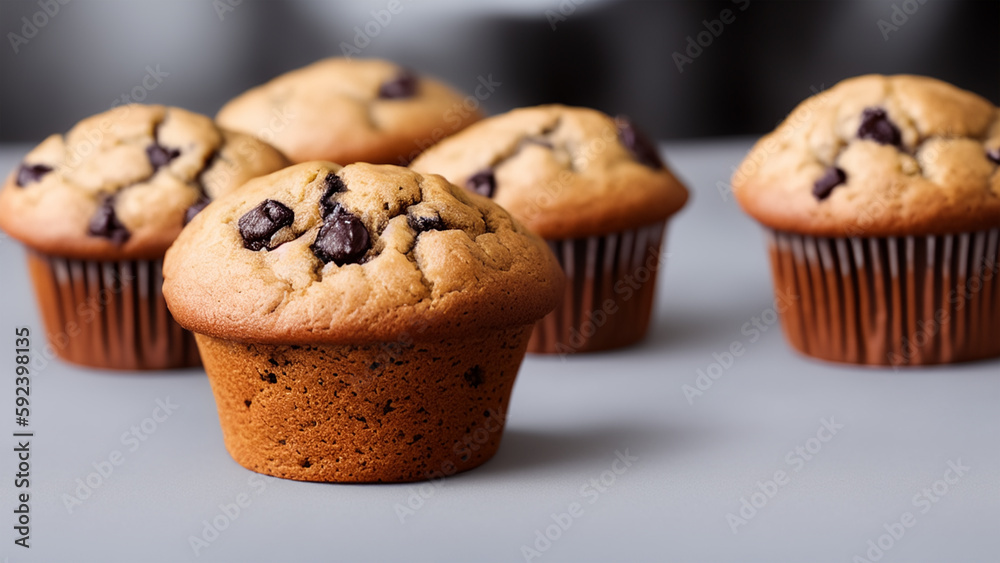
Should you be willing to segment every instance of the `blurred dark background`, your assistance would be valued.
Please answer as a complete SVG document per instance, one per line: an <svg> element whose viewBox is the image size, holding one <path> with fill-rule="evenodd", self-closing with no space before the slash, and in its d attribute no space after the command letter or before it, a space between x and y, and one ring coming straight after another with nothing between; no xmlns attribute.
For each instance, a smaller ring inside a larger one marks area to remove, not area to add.
<svg viewBox="0 0 1000 563"><path fill-rule="evenodd" d="M36 141L53 132L63 131L85 116L108 109L126 94L144 102L177 105L212 115L229 98L273 76L350 47L356 56L384 57L438 77L471 94L482 78L501 83L481 104L494 114L518 106L555 102L595 107L610 113L628 113L660 139L765 133L802 99L849 76L867 73L914 73L938 77L1000 103L1000 2L929 0L787 1L740 0L668 2L632 0L478 0L382 0L346 2L299 0L0 0L0 29L7 39L0 49L0 141Z"/></svg>

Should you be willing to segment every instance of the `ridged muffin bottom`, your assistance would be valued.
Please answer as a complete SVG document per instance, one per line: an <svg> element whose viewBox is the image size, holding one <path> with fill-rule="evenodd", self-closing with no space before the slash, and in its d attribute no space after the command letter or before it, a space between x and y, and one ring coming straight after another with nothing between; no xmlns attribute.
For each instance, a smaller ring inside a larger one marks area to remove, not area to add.
<svg viewBox="0 0 1000 563"><path fill-rule="evenodd" d="M196 336L216 400L226 448L235 460L248 469L273 476L304 481L343 482L406 482L438 478L473 468L492 458L499 446L511 391L532 329L530 325L431 342L407 340L359 345L286 345L248 344L201 335Z"/></svg>
<svg viewBox="0 0 1000 563"><path fill-rule="evenodd" d="M805 354L827 360L860 364L891 366L943 364L1000 356L1000 274L998 267L1000 229L947 235L874 238L819 238L781 232L769 232L769 247L776 294L784 305L779 309L784 333L793 347Z"/></svg>
<svg viewBox="0 0 1000 563"><path fill-rule="evenodd" d="M666 220L648 226L601 236L547 241L568 278L564 300L550 313L536 324L528 349L530 353L563 355L573 353L592 352L629 346L643 339L648 329L655 295L657 273L664 263L660 252L666 228Z"/></svg>
<svg viewBox="0 0 1000 563"><path fill-rule="evenodd" d="M90 367L127 370L148 370L193 367L201 364L193 335L176 323L168 310L162 294L162 260L88 261L62 258L28 250L27 255L29 269L48 340L53 351L60 357L70 362Z"/></svg>

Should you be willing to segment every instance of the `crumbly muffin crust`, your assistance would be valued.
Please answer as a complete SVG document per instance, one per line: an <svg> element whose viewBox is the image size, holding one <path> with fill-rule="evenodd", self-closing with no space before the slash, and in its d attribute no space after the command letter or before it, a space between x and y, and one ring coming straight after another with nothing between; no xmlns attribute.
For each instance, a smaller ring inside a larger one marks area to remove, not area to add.
<svg viewBox="0 0 1000 563"><path fill-rule="evenodd" d="M225 127L257 136L279 148L294 162L325 160L345 164L361 161L374 163L407 164L422 147L481 118L479 111L468 109L464 96L439 81L415 74L391 62L375 59L328 58L286 73L227 102L217 115L217 120Z"/></svg>
<svg viewBox="0 0 1000 563"><path fill-rule="evenodd" d="M346 167L319 161L296 165L255 180L213 204L196 217L167 253L164 268L164 295L178 323L192 331L224 339L275 344L358 344L396 339L417 329L426 338L462 334L478 328L501 328L533 323L554 307L563 289L563 275L549 249L494 203L452 185L437 175L423 175L398 166L357 163Z"/></svg>
<svg viewBox="0 0 1000 563"><path fill-rule="evenodd" d="M210 118L178 108L150 105L124 105L80 121L65 135L52 135L27 154L21 165L8 176L0 196L0 226L12 236L42 253L72 258L106 260L159 258L177 236L187 219L201 209L207 202L245 183L250 178L277 170L288 164L286 159L274 148L250 136L220 129Z"/></svg>
<svg viewBox="0 0 1000 563"><path fill-rule="evenodd" d="M557 105L520 108L482 121L428 149L410 165L419 172L441 174L458 185L489 195L530 229L546 239L561 239L606 234L661 221L679 210L687 200L687 190L660 160L655 148L625 118L614 119L595 110Z"/></svg>
<svg viewBox="0 0 1000 563"><path fill-rule="evenodd" d="M1000 226L1000 115L993 104L979 96L936 79L905 75L888 76L870 75L844 80L830 89L802 102L775 131L760 139L734 174L731 182L738 201L747 213L772 229L816 236L897 236L966 232Z"/></svg>

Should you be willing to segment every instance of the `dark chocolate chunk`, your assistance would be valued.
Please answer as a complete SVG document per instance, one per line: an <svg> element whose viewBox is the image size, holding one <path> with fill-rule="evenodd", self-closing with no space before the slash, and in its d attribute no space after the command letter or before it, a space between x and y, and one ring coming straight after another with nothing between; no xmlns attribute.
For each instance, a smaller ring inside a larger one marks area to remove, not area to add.
<svg viewBox="0 0 1000 563"><path fill-rule="evenodd" d="M113 197L109 196L105 196L100 202L97 210L91 219L87 229L90 235L103 237L109 239L116 244L121 244L128 240L130 233L117 217L113 205Z"/></svg>
<svg viewBox="0 0 1000 563"><path fill-rule="evenodd" d="M154 142L154 144L150 145L146 148L147 155L152 166L155 171L164 166L180 155L180 150L176 149L172 149L162 146L158 142Z"/></svg>
<svg viewBox="0 0 1000 563"><path fill-rule="evenodd" d="M532 144L541 146L548 149L554 149L554 145L549 141L543 138L537 137L527 137L523 139L523 144Z"/></svg>
<svg viewBox="0 0 1000 563"><path fill-rule="evenodd" d="M469 369L463 376L467 383L474 388L478 388L485 380L484 371L478 364Z"/></svg>
<svg viewBox="0 0 1000 563"><path fill-rule="evenodd" d="M267 199L243 215L238 222L239 231L244 241L244 247L253 250L260 250L267 247L272 236L282 228L291 225L294 219L294 211L278 201Z"/></svg>
<svg viewBox="0 0 1000 563"><path fill-rule="evenodd" d="M40 181L42 177L53 170L52 167L42 164L30 165L22 163L18 170L16 180L16 185L22 187L30 183Z"/></svg>
<svg viewBox="0 0 1000 563"><path fill-rule="evenodd" d="M871 107L864 110L858 132L858 137L862 139L869 139L883 145L887 144L897 146L901 146L901 135L899 129L888 119L886 111L882 108L876 107Z"/></svg>
<svg viewBox="0 0 1000 563"><path fill-rule="evenodd" d="M186 225L212 201L208 198L203 196L192 205L186 209L183 224Z"/></svg>
<svg viewBox="0 0 1000 563"><path fill-rule="evenodd" d="M316 256L321 259L324 263L333 262L340 266L351 263L356 263L366 254L370 247L370 237L368 231L360 219L337 205L334 209L325 219L311 248Z"/></svg>
<svg viewBox="0 0 1000 563"><path fill-rule="evenodd" d="M433 230L448 230L445 224L437 214L428 216L416 216L411 214L407 217L409 226L418 233Z"/></svg>
<svg viewBox="0 0 1000 563"><path fill-rule="evenodd" d="M628 150L636 160L642 164L654 169L664 168L664 164L654 143L644 134L625 116L619 116L615 118L615 123L619 140Z"/></svg>
<svg viewBox="0 0 1000 563"><path fill-rule="evenodd" d="M829 196L832 192L834 188L846 182L846 175L843 170L834 166L830 166L826 171L814 184L813 194L817 199L821 201Z"/></svg>
<svg viewBox="0 0 1000 563"><path fill-rule="evenodd" d="M326 176L325 180L326 188L323 196L320 202L321 211L324 218L334 211L340 205L330 200L334 194L346 191L346 186L338 175L331 173Z"/></svg>
<svg viewBox="0 0 1000 563"><path fill-rule="evenodd" d="M484 169L472 175L466 182L466 188L485 197L493 197L496 187L496 181L494 173L492 169Z"/></svg>
<svg viewBox="0 0 1000 563"><path fill-rule="evenodd" d="M1000 164L1000 148L996 148L987 150L986 155L989 160L996 164Z"/></svg>
<svg viewBox="0 0 1000 563"><path fill-rule="evenodd" d="M416 92L418 83L418 77L411 71L407 69L402 69L394 78L381 84L378 94L379 98L386 99L390 99L409 98L414 96Z"/></svg>

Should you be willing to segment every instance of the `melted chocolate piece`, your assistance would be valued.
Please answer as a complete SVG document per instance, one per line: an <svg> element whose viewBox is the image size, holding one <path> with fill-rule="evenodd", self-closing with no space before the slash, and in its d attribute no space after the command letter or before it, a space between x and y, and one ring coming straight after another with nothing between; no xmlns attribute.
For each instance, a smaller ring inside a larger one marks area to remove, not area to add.
<svg viewBox="0 0 1000 563"><path fill-rule="evenodd" d="M815 183L813 189L813 194L817 199L821 201L828 197L836 187L846 182L846 175L843 170L834 166L830 166L826 171Z"/></svg>
<svg viewBox="0 0 1000 563"><path fill-rule="evenodd" d="M370 247L370 239L369 232L359 218L345 210L338 204L326 218L311 248L314 254L325 263L333 262L340 266L347 264L356 263L364 257Z"/></svg>
<svg viewBox="0 0 1000 563"><path fill-rule="evenodd" d="M180 150L176 149L172 149L162 146L157 141L153 144L146 147L146 153L153 168L154 172L167 164L180 155Z"/></svg>
<svg viewBox="0 0 1000 563"><path fill-rule="evenodd" d="M858 132L858 137L862 139L869 139L884 145L893 145L899 147L901 144L901 135L899 129L888 119L886 111L882 108L876 107L871 107L864 110Z"/></svg>
<svg viewBox="0 0 1000 563"><path fill-rule="evenodd" d="M474 192L489 198L493 197L496 187L496 182L494 173L492 169L484 169L472 175L466 182L466 188Z"/></svg>
<svg viewBox="0 0 1000 563"><path fill-rule="evenodd" d="M1000 148L995 148L986 151L986 155L989 160L996 164L1000 164Z"/></svg>
<svg viewBox="0 0 1000 563"><path fill-rule="evenodd" d="M193 204L185 210L184 223L182 224L186 225L212 201L208 198L203 196Z"/></svg>
<svg viewBox="0 0 1000 563"><path fill-rule="evenodd" d="M52 171L52 167L43 164L29 165L22 162L18 170L16 178L16 185L20 187L26 186L27 184L40 181L42 177Z"/></svg>
<svg viewBox="0 0 1000 563"><path fill-rule="evenodd" d="M238 222L239 231L244 241L244 247L256 251L268 247L271 237L282 228L291 225L294 219L294 211L278 201L267 199L243 215Z"/></svg>
<svg viewBox="0 0 1000 563"><path fill-rule="evenodd" d="M386 99L397 99L413 97L416 93L418 82L418 77L411 71L407 69L402 69L394 78L381 84L378 94L379 98Z"/></svg>
<svg viewBox="0 0 1000 563"><path fill-rule="evenodd" d="M103 237L109 239L116 244L122 244L130 238L130 233L117 217L113 204L115 199L111 196L104 196L100 202L97 210L90 220L88 227L88 235Z"/></svg>
<svg viewBox="0 0 1000 563"><path fill-rule="evenodd" d="M343 192L347 190L346 186L338 175L331 173L326 176L325 180L326 188L323 196L320 202L321 211L324 218L331 214L339 207L338 203L331 201L331 198L334 194Z"/></svg>
<svg viewBox="0 0 1000 563"><path fill-rule="evenodd" d="M659 155L656 145L644 134L626 117L620 115L614 119L619 139L637 161L644 165L654 169L664 169L664 164Z"/></svg>
<svg viewBox="0 0 1000 563"><path fill-rule="evenodd" d="M410 214L407 218L409 226L418 233L433 230L448 230L447 227L438 215L422 216L417 216Z"/></svg>

